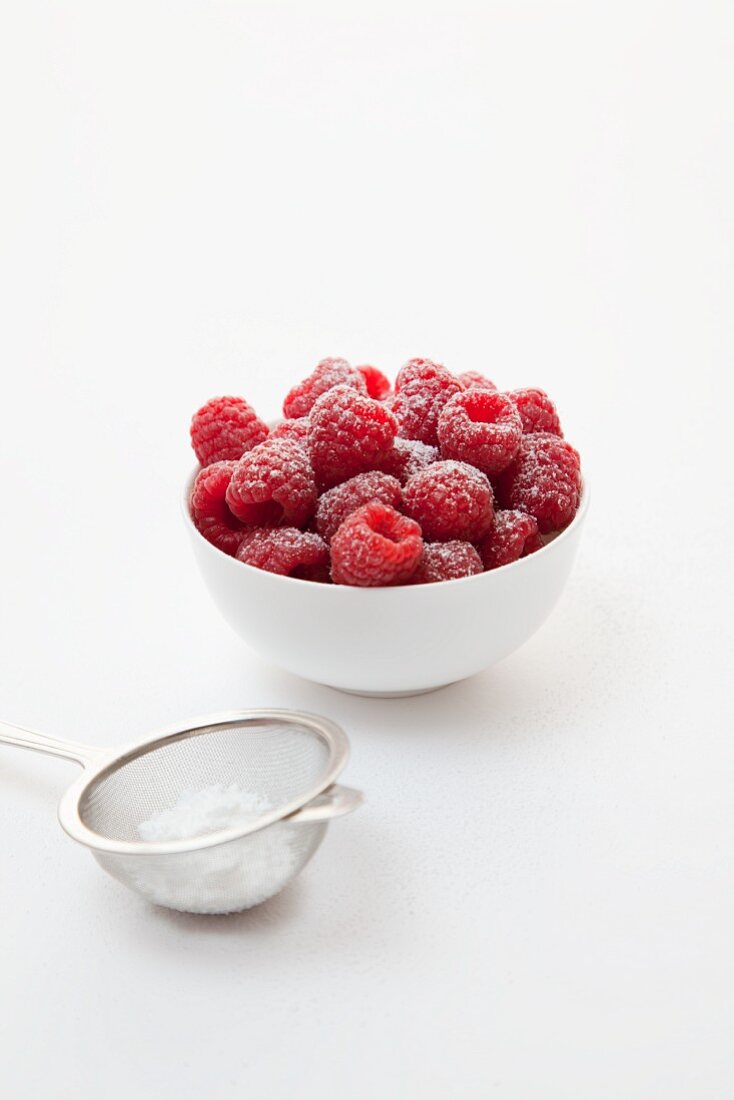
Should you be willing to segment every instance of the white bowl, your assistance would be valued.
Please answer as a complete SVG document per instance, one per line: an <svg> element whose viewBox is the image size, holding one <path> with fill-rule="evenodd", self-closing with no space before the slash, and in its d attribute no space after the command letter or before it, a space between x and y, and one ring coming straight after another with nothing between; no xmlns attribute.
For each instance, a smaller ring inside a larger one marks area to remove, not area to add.
<svg viewBox="0 0 734 1100"><path fill-rule="evenodd" d="M238 635L266 660L301 677L353 693L384 696L407 695L429 691L471 676L503 659L527 641L544 622L559 599L572 568L588 507L588 491L584 489L578 512L570 525L540 550L512 564L468 578L424 585L368 588L321 584L269 573L240 562L215 548L196 530L187 505L195 472L187 481L183 502L185 522L202 576L221 614Z"/></svg>

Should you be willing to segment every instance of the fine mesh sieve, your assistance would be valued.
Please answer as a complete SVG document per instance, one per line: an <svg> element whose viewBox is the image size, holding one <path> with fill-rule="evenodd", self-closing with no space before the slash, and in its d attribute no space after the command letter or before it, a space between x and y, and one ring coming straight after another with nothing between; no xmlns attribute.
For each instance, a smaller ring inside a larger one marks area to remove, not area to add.
<svg viewBox="0 0 734 1100"><path fill-rule="evenodd" d="M172 728L121 750L104 750L55 739L0 723L0 741L71 759L83 765L84 773L63 797L59 809L59 822L71 837L88 847L104 870L151 901L175 909L199 913L223 913L248 908L276 894L305 866L323 839L329 820L354 810L362 801L362 793L334 784L348 757L348 742L342 729L327 719L299 712L250 710L209 717L189 726ZM247 792L258 808L236 823L225 828L202 825L194 835L181 839L141 840L140 828L170 810L192 793L230 789Z"/></svg>

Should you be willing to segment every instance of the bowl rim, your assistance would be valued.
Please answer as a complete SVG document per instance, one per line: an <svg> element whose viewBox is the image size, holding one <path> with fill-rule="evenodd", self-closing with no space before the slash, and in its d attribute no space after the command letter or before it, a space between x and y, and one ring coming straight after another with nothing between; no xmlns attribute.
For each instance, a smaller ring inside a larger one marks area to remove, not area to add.
<svg viewBox="0 0 734 1100"><path fill-rule="evenodd" d="M309 580L273 573L240 561L211 544L196 528L190 512L189 499L195 478L202 468L196 465L186 479L180 505L185 524L197 539L214 554L235 563L238 567L281 584L305 586L310 589L317 588L326 592L340 592L344 593L359 594L356 598L365 598L363 593L380 593L433 591L451 586L481 583L485 578L506 575L505 570L516 570L531 567L532 563L568 538L575 529L581 526L588 510L590 495L586 478L582 477L579 503L575 516L569 524L538 550L515 561L491 570L469 576L427 584L409 584L367 587L332 584L318 584Z"/></svg>

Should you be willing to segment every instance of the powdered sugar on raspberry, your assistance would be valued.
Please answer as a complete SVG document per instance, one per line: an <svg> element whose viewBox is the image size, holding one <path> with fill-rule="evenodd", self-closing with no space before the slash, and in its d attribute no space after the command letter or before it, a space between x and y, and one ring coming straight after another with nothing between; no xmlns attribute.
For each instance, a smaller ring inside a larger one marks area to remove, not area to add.
<svg viewBox="0 0 734 1100"><path fill-rule="evenodd" d="M579 456L573 447L564 440L550 433L533 433L523 436L517 456L496 482L497 497L503 508L521 510L535 517L541 534L562 529L572 520L578 507L581 485Z"/></svg>
<svg viewBox="0 0 734 1100"><path fill-rule="evenodd" d="M413 475L439 459L440 455L438 448L422 443L417 440L410 440L396 437L392 447L380 464L380 469L397 478L403 485Z"/></svg>
<svg viewBox="0 0 734 1100"><path fill-rule="evenodd" d="M513 562L541 548L542 544L537 523L534 517L524 512L513 510L496 510L492 528L479 547L485 569L490 570Z"/></svg>
<svg viewBox="0 0 734 1100"><path fill-rule="evenodd" d="M563 437L559 418L554 404L550 398L543 390L536 388L526 388L510 391L507 396L511 399L517 410L521 420L523 433L546 432Z"/></svg>
<svg viewBox="0 0 734 1100"><path fill-rule="evenodd" d="M448 400L456 394L462 392L462 384L444 367L429 360L410 360L400 371L396 381L396 394L392 408L398 422L400 437L417 440L429 445L437 445L437 428L440 412Z"/></svg>
<svg viewBox="0 0 734 1100"><path fill-rule="evenodd" d="M403 498L405 512L420 524L425 538L430 541L461 540L475 542L482 538L490 528L493 519L494 503L492 486L484 474L468 464L452 461L440 461L415 474L404 487Z"/></svg>
<svg viewBox="0 0 734 1100"><path fill-rule="evenodd" d="M266 571L325 583L328 579L329 553L327 545L317 534L292 527L275 528L257 528L249 530L244 534L236 556L241 561Z"/></svg>
<svg viewBox="0 0 734 1100"><path fill-rule="evenodd" d="M282 421L274 427L271 433L271 438L276 439L285 439L298 444L306 448L307 446L309 423L309 418L305 416L300 418L286 419Z"/></svg>
<svg viewBox="0 0 734 1100"><path fill-rule="evenodd" d="M397 430L395 418L384 405L346 386L337 386L318 399L310 415L308 447L313 467L321 487L328 488L358 474L378 467L392 446Z"/></svg>
<svg viewBox="0 0 734 1100"><path fill-rule="evenodd" d="M507 467L517 452L522 436L522 425L517 411L510 398L496 391L474 388L453 396L442 409L438 424L438 437L443 457L469 463L493 477Z"/></svg>
<svg viewBox="0 0 734 1100"><path fill-rule="evenodd" d="M479 372L473 371L466 371L461 373L457 376L465 390L476 388L494 391L498 389L495 383Z"/></svg>
<svg viewBox="0 0 734 1100"><path fill-rule="evenodd" d="M233 471L226 498L229 508L243 523L260 526L303 525L310 519L315 509L318 495L315 478L308 456L302 446L282 438L268 440L244 456Z"/></svg>
<svg viewBox="0 0 734 1100"><path fill-rule="evenodd" d="M328 358L321 361L310 375L300 383L292 388L284 400L283 410L286 417L291 418L307 416L320 396L336 386L345 385L365 394L367 393L367 386L363 375L345 360L337 358Z"/></svg>
<svg viewBox="0 0 734 1100"><path fill-rule="evenodd" d="M347 517L358 508L372 500L378 500L398 509L402 501L402 493L400 484L396 478L378 471L369 471L358 475L324 493L319 500L316 513L315 524L317 531L328 543Z"/></svg>
<svg viewBox="0 0 734 1100"><path fill-rule="evenodd" d="M555 405L544 391L531 386L502 393L482 372L471 370L455 375L433 360L414 358L401 367L392 390L387 375L372 365L351 366L345 359L327 358L289 392L284 401L285 419L271 431L242 397L215 397L195 413L191 427L192 443L202 467L190 493L191 516L201 534L222 551L265 570L312 580L330 580L330 568L338 583L366 586L430 583L467 576L507 564L540 548L571 522L579 506L581 483L579 455L564 439Z"/></svg>
<svg viewBox="0 0 734 1100"><path fill-rule="evenodd" d="M331 542L331 573L334 583L366 587L394 585L405 583L412 575L422 554L423 544L419 525L382 502L374 500L352 513L339 528Z"/></svg>
<svg viewBox="0 0 734 1100"><path fill-rule="evenodd" d="M482 561L475 547L467 541L452 540L447 542L425 544L421 559L410 582L416 584L433 583L475 575L483 571Z"/></svg>

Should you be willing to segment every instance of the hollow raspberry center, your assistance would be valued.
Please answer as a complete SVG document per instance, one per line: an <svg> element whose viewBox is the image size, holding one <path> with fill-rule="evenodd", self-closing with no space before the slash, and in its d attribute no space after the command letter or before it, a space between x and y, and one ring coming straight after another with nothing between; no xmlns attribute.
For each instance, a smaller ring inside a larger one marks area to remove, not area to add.
<svg viewBox="0 0 734 1100"><path fill-rule="evenodd" d="M469 419L472 423L487 424L493 424L497 422L498 410L494 403L481 400L471 402L467 402L465 406L465 410Z"/></svg>
<svg viewBox="0 0 734 1100"><path fill-rule="evenodd" d="M222 527L232 531L237 531L241 529L241 523L228 507L224 495L216 496L212 494L209 498L210 506L208 510L208 514L211 518L216 520Z"/></svg>
<svg viewBox="0 0 734 1100"><path fill-rule="evenodd" d="M220 520L223 526L232 531L239 531L241 528L241 523L233 514L223 501L223 505L220 511Z"/></svg>
<svg viewBox="0 0 734 1100"><path fill-rule="evenodd" d="M380 517L377 521L372 524L372 529L375 533L380 535L393 543L398 544L401 540L399 534L395 529L389 517Z"/></svg>

